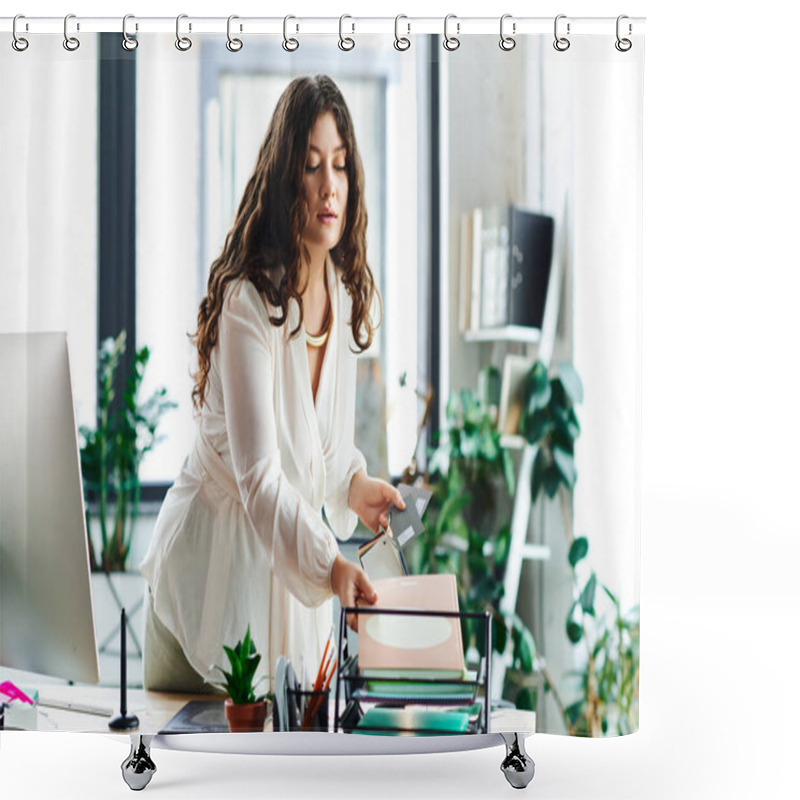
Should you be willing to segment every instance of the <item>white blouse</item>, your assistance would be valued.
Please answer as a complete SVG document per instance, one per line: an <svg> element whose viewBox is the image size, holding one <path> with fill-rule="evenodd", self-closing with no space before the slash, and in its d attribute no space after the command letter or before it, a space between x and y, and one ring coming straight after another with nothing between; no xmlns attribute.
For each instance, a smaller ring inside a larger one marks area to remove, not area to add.
<svg viewBox="0 0 800 800"><path fill-rule="evenodd" d="M219 322L218 345L212 350L205 403L198 418L195 445L160 510L150 547L141 569L152 591L155 613L180 643L190 664L201 676L218 681L222 678L212 665L229 666L222 645L234 646L248 627L262 658L258 675L272 674L279 654L287 655L299 671L301 657L315 675L332 622L330 571L339 548L330 528L341 540L351 536L358 518L347 506L350 480L366 463L354 443L356 359L350 325L351 300L330 258L326 266L333 322L323 360L315 406L304 333L288 338L299 321L299 305L291 300L286 324L277 328L269 322L267 306L249 279L240 279L227 286Z"/></svg>

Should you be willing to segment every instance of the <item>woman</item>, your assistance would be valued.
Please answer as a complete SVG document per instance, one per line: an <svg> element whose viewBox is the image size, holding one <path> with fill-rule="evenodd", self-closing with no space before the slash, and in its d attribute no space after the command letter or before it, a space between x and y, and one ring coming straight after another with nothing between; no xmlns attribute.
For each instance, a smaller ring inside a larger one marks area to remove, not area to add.
<svg viewBox="0 0 800 800"><path fill-rule="evenodd" d="M200 306L195 340L199 364L193 394L197 420L196 444L163 504L142 570L150 589L144 653L144 687L176 691L204 691L207 679L219 679L212 666L224 663L223 645L233 645L249 627L268 673L281 653L316 670L331 627L331 595L336 594L344 606L374 602L376 595L363 570L342 557L332 531L342 540L351 535L359 517L372 531L388 525L388 505L404 506L399 492L389 484L367 476L364 457L353 445L357 354L370 346L375 331L369 314L377 291L366 259L364 178L349 112L340 91L329 77L295 78L281 96L221 255L211 266L207 294Z"/></svg>

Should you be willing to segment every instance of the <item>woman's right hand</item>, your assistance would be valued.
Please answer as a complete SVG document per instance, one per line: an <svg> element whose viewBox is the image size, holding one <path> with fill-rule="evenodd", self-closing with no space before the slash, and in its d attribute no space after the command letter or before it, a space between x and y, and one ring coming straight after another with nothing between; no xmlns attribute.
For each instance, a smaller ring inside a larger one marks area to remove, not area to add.
<svg viewBox="0 0 800 800"><path fill-rule="evenodd" d="M331 588L338 597L342 607L354 607L360 604L372 605L377 599L377 595L366 574L362 568L344 558L341 554L337 554L331 570ZM357 632L357 615L347 614L347 626Z"/></svg>

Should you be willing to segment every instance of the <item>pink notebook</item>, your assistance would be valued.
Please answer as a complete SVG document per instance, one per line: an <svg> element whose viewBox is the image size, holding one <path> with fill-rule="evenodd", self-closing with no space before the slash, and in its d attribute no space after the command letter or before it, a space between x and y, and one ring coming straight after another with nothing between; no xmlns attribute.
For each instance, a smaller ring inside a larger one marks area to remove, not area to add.
<svg viewBox="0 0 800 800"><path fill-rule="evenodd" d="M359 618L358 656L360 670L437 670L461 676L464 670L463 648L459 618L407 616L388 614L364 614ZM459 612L456 579L452 574L433 574L389 578L372 581L379 598L373 608Z"/></svg>

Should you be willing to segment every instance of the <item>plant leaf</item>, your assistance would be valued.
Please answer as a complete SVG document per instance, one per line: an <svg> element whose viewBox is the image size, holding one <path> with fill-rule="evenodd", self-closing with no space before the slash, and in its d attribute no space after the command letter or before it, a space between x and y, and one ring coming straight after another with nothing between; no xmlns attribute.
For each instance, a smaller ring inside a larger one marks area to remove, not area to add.
<svg viewBox="0 0 800 800"><path fill-rule="evenodd" d="M567 635L571 643L576 644L582 639L583 633L582 627L578 623L573 620L568 620L567 622L566 629Z"/></svg>
<svg viewBox="0 0 800 800"><path fill-rule="evenodd" d="M549 403L551 393L551 389L546 367L540 360L534 363L527 376L525 385L526 407L530 415L538 409L543 408Z"/></svg>
<svg viewBox="0 0 800 800"><path fill-rule="evenodd" d="M571 488L574 487L577 477L574 458L571 454L559 447L553 447L553 453L554 463L567 486Z"/></svg>
<svg viewBox="0 0 800 800"><path fill-rule="evenodd" d="M567 362L562 362L558 364L557 371L558 378L561 382L567 395L572 402L576 404L582 403L584 398L582 382L578 374L573 365Z"/></svg>
<svg viewBox="0 0 800 800"><path fill-rule="evenodd" d="M588 614L594 616L595 612L594 608L594 604L597 582L597 577L595 573L592 573L581 594L580 600L583 611Z"/></svg>
<svg viewBox="0 0 800 800"><path fill-rule="evenodd" d="M585 537L579 537L574 539L570 547L568 558L570 566L574 568L580 560L581 560L587 555L589 547L588 539Z"/></svg>

